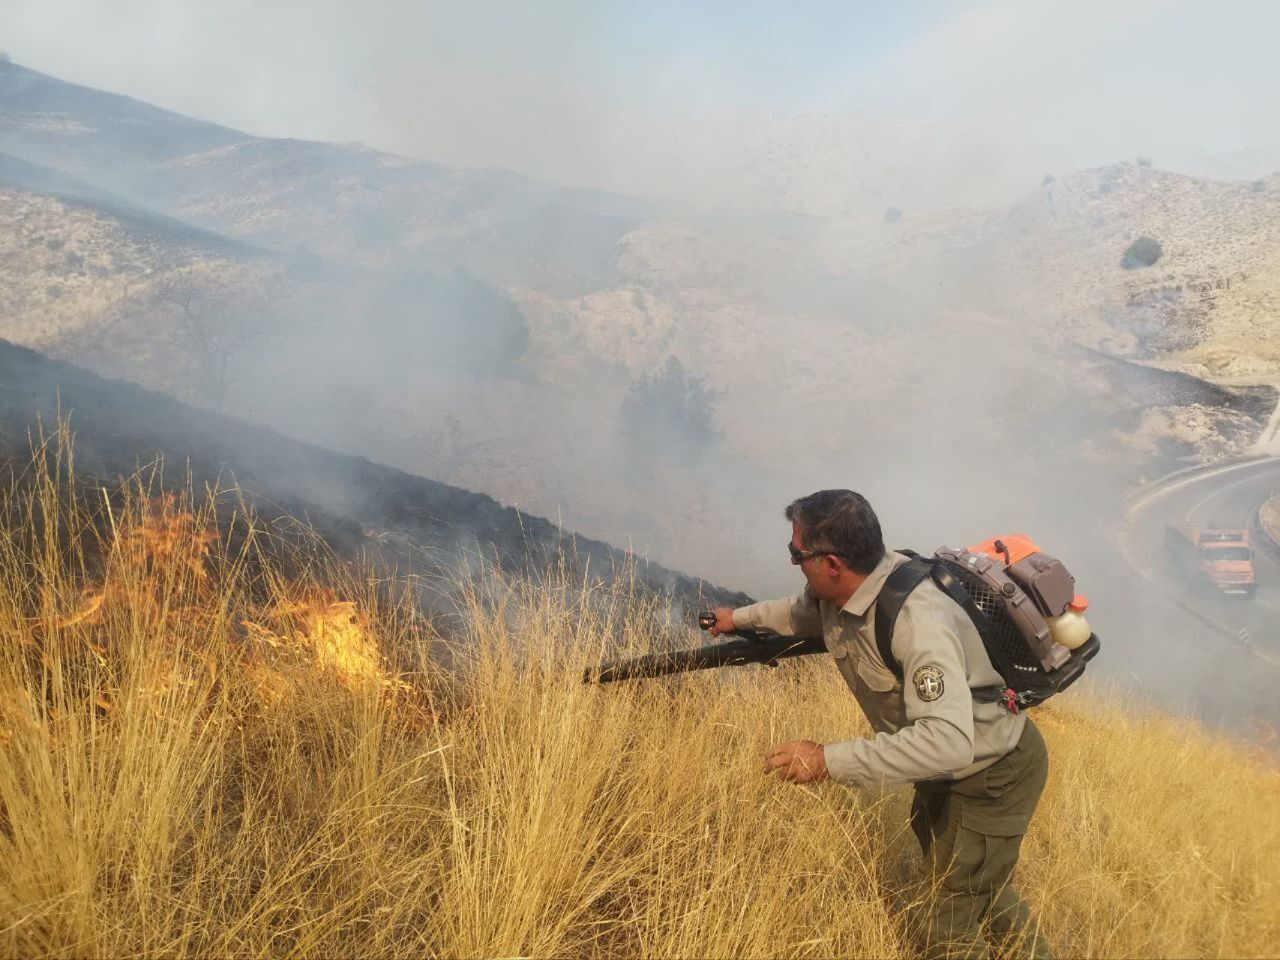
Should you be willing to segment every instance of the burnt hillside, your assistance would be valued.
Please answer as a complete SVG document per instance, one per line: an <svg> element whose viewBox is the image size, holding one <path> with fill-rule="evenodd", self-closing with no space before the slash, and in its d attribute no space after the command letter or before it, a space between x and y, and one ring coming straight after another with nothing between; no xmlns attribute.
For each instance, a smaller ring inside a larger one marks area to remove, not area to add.
<svg viewBox="0 0 1280 960"><path fill-rule="evenodd" d="M351 558L368 551L390 561L447 567L463 551L479 550L511 571L538 566L563 553L593 574L607 576L622 565L625 554L602 542L576 536L539 517L524 515L488 497L296 440L211 411L195 408L123 381L109 380L0 339L0 461L21 465L30 458L30 437L42 420L47 433L62 411L74 432L77 473L111 482L161 458L166 465L165 485L183 486L188 471L196 486L238 484L265 517L292 516L307 519L340 556ZM671 595L680 606L745 603L748 598L651 563L638 562L640 577L648 586Z"/></svg>

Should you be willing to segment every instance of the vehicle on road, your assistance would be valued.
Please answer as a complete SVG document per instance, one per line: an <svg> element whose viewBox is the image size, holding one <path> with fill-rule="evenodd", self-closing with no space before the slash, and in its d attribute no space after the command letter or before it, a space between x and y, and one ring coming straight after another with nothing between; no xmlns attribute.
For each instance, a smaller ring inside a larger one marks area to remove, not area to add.
<svg viewBox="0 0 1280 960"><path fill-rule="evenodd" d="M1256 578L1252 548L1247 530L1242 529L1166 524L1165 537L1167 548L1182 571L1196 587L1213 592L1222 597L1241 597L1251 600L1256 592Z"/></svg>

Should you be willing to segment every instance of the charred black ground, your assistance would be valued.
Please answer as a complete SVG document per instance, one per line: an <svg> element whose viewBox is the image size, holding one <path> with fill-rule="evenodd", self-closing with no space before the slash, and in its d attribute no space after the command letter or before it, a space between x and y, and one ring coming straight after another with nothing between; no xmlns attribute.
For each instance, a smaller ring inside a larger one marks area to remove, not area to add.
<svg viewBox="0 0 1280 960"><path fill-rule="evenodd" d="M31 441L42 423L49 434L60 416L68 418L75 437L75 464L79 476L112 483L159 459L166 465L161 481L166 488L181 488L191 479L197 487L238 485L266 520L286 515L306 519L341 557L372 555L398 566L453 563L461 550L479 551L509 570L536 568L563 554L570 564L605 578L624 568L626 554L599 541L578 537L539 517L525 515L488 497L289 438L276 432L181 403L126 382L107 379L0 339L0 463L24 464L31 458ZM687 610L709 605L746 603L746 595L708 584L656 564L636 560L640 580Z"/></svg>

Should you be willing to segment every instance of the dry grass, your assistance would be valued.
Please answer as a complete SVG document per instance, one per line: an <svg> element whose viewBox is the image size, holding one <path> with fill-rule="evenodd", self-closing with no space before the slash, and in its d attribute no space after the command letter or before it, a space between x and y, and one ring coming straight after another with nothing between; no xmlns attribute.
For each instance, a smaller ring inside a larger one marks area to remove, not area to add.
<svg viewBox="0 0 1280 960"><path fill-rule="evenodd" d="M586 588L554 569L539 581L510 581L490 572L459 583L451 671L432 665L432 624L384 585L360 579L322 552L278 558L271 535L242 516L215 529L211 505L150 498L139 484L95 503L71 496L66 448L43 451L7 498L0 558L0 954L11 956L233 955L374 956L912 956L899 911L916 856L902 791L874 797L830 784L802 789L762 778L758 759L770 742L793 737L828 739L866 732L835 672L816 660L602 688L581 685L581 666L601 656L605 638L637 650L656 642L663 609L625 587ZM1074 694L1036 714L1052 751L1052 779L1024 851L1020 882L1063 956L1270 956L1280 942L1280 775L1268 758L1150 709L1127 710L1112 697Z"/></svg>

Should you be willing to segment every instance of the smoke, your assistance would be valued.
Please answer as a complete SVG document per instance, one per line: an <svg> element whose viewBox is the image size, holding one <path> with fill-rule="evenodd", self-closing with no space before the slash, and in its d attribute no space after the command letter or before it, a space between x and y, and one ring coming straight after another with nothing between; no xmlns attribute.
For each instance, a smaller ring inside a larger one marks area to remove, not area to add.
<svg viewBox="0 0 1280 960"><path fill-rule="evenodd" d="M1132 650L1152 650L1176 633L1185 649L1203 639L1132 581L1115 548L1121 495L1150 464L1125 447L1124 435L1151 400L1141 384L1068 345L1097 342L1097 306L1068 302L1061 277L1096 279L1101 267L1059 268L1085 230L1060 222L1106 206L1079 169L1150 154L1161 169L1262 177L1280 157L1270 45L1280 13L1264 2L1211 9L1183 0L1058 4L1004 0L888 11L876 4L830 4L802 13L761 4L595 8L576 4L307 3L188 5L137 0L105 7L63 0L15 0L0 25L22 64L256 134L352 143L431 161L420 165L359 148L229 141L191 161L145 166L122 154L99 159L109 184L129 167L131 198L288 256L289 295L272 308L288 344L241 357L228 409L315 441L482 492L718 582L768 596L799 586L785 555L782 505L814 489L847 485L870 497L893 544L927 550L1024 529L1062 557L1099 596L1098 629ZM630 390L675 369L700 408L665 419L698 424L695 438L623 426ZM1202 694L1203 670L1163 663L1160 688ZM1099 259L1116 269L1131 225L1089 225L1119 243ZM1168 184L1126 169L1112 179L1157 197ZM116 372L141 378L166 375L121 351ZM37 159L54 166L76 151L66 137ZM1124 317L1119 285L1102 299ZM1171 443L1156 468L1188 451Z"/></svg>
<svg viewBox="0 0 1280 960"><path fill-rule="evenodd" d="M816 5L805 13L758 4L612 7L565 2L525 6L491 2L457 5L386 0L370 8L337 2L260 4L239 0L214 6L134 0L104 6L73 0L13 0L0 15L0 26L20 63L258 134L349 141L451 164L511 168L558 182L696 202L879 216L889 204L914 212L954 203L1008 201L1043 177L1142 154L1173 170L1258 177L1275 169L1280 143L1273 110L1280 79L1267 65L1280 11L1261 0L1212 9L1188 0L1064 3L991 0L963 5L927 3L898 11L867 3Z"/></svg>

